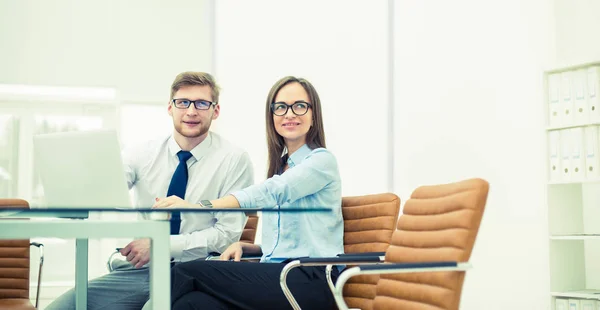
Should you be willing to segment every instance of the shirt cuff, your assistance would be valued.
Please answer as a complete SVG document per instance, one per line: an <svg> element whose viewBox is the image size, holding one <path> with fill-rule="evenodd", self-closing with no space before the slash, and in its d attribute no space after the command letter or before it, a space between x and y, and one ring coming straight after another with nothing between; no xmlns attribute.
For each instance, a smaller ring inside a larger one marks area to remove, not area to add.
<svg viewBox="0 0 600 310"><path fill-rule="evenodd" d="M171 257L174 261L179 262L182 258L185 245L185 235L178 234L180 235L171 235L170 238L170 251Z"/></svg>
<svg viewBox="0 0 600 310"><path fill-rule="evenodd" d="M231 194L233 196L237 199L240 205L240 208L247 208L252 207L252 200L249 194L242 190L238 191L237 191Z"/></svg>

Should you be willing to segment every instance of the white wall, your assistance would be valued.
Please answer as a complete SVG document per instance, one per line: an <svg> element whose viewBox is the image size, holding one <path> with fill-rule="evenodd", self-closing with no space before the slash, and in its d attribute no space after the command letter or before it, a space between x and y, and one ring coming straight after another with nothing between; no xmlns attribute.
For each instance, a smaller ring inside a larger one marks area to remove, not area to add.
<svg viewBox="0 0 600 310"><path fill-rule="evenodd" d="M557 63L559 67L595 61L600 60L600 40L598 40L600 29L600 1L594 0L580 0L576 1L568 0L554 0L555 12L555 20Z"/></svg>
<svg viewBox="0 0 600 310"><path fill-rule="evenodd" d="M179 0L169 2L136 0L126 1L103 1L99 2L68 0L45 1L37 0L0 1L0 73L0 83L66 86L100 86L117 88L121 99L126 101L167 103L171 83L177 73L188 70L210 71L212 67L212 51L211 36L212 12L209 1Z"/></svg>
<svg viewBox="0 0 600 310"><path fill-rule="evenodd" d="M396 103L395 107L396 163L395 175L396 191L405 201L418 185L449 182L472 177L482 177L490 182L490 192L485 214L472 258L474 269L468 272L463 293L461 309L477 310L512 309L550 309L547 214L545 200L542 72L553 60L552 4L544 0L525 1L517 0L492 1L470 0L446 1L405 1L395 1L396 75Z"/></svg>
<svg viewBox="0 0 600 310"><path fill-rule="evenodd" d="M223 88L221 103L222 115L218 121L219 131L229 139L249 151L255 167L256 181L264 180L266 176L266 140L264 114L266 97L271 87L279 78L289 75L305 77L313 83L321 97L327 145L337 157L342 177L344 195L357 195L387 191L389 168L386 155L389 148L387 141L388 133L387 110L388 106L387 87L387 1L321 1L315 0L296 2L271 0L259 1L228 0L216 2L216 75Z"/></svg>
<svg viewBox="0 0 600 310"><path fill-rule="evenodd" d="M467 276L461 309L549 309L547 215L545 205L542 85L542 71L554 62L554 30L552 4L546 1L419 1L399 0L395 2L395 82L394 125L395 149L394 191L405 201L413 189L420 185L454 181L471 177L483 177L491 183L489 201L472 261L476 267ZM270 86L279 77L286 74L304 75L315 83L323 98L328 141L341 163L345 195L386 191L386 177L391 167L386 162L387 141L386 96L386 33L387 1L301 2L264 1L248 3L240 1L218 1L216 9L216 70L218 79L223 85L221 132L250 151L257 169L257 180L263 179L266 153L262 121L265 96ZM342 110L345 104L356 109L362 101L357 98L369 101L369 109L361 112Z"/></svg>

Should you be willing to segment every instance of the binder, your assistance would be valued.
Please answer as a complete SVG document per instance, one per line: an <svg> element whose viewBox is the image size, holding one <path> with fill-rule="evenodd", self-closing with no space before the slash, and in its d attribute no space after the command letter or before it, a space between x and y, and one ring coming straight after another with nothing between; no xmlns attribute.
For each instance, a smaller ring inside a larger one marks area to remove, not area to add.
<svg viewBox="0 0 600 310"><path fill-rule="evenodd" d="M600 177L599 164L600 166L600 143L598 135L600 129L596 126L593 126L584 128L584 133L585 145L584 147L586 155L586 179L596 179Z"/></svg>
<svg viewBox="0 0 600 310"><path fill-rule="evenodd" d="M561 159L560 164L561 173L560 180L563 181L570 181L571 177L571 152L572 154L571 145L571 136L572 138L571 132L568 128L564 130L560 130L560 155Z"/></svg>
<svg viewBox="0 0 600 310"><path fill-rule="evenodd" d="M560 126L561 120L561 113L560 109L561 105L560 94L560 74L549 74L548 77L548 124L550 127Z"/></svg>
<svg viewBox="0 0 600 310"><path fill-rule="evenodd" d="M596 310L596 301L594 300L582 300L580 301L581 305L581 310Z"/></svg>
<svg viewBox="0 0 600 310"><path fill-rule="evenodd" d="M555 303L555 310L568 310L568 300L566 299L560 298L556 298Z"/></svg>
<svg viewBox="0 0 600 310"><path fill-rule="evenodd" d="M600 101L599 97L600 87L600 66L594 66L587 69L587 83L588 105L589 117L591 122L600 122Z"/></svg>
<svg viewBox="0 0 600 310"><path fill-rule="evenodd" d="M574 124L585 124L589 122L589 111L587 103L587 69L579 69L573 73L573 102Z"/></svg>
<svg viewBox="0 0 600 310"><path fill-rule="evenodd" d="M561 82L560 86L561 102L561 114L562 120L560 121L562 126L569 126L574 124L573 101L573 93L572 89L573 79L573 71L561 72Z"/></svg>
<svg viewBox="0 0 600 310"><path fill-rule="evenodd" d="M582 127L575 128L569 129L571 132L571 174L570 179L575 181L579 181L585 179L586 174L585 169L586 165L584 147L584 132Z"/></svg>
<svg viewBox="0 0 600 310"><path fill-rule="evenodd" d="M581 310L581 304L579 299L568 299L568 310Z"/></svg>
<svg viewBox="0 0 600 310"><path fill-rule="evenodd" d="M561 160L560 155L560 135L558 130L548 132L548 142L549 150L548 148L549 156L549 178L551 182L555 182L561 180L561 171L560 164Z"/></svg>

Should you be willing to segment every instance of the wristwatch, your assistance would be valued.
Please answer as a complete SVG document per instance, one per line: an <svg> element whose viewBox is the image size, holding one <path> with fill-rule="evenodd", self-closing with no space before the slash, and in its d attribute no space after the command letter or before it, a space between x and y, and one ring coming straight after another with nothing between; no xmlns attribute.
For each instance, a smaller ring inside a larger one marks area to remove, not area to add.
<svg viewBox="0 0 600 310"><path fill-rule="evenodd" d="M200 203L201 206L204 207L209 208L213 208L213 206L211 202L209 201L211 200L201 200Z"/></svg>

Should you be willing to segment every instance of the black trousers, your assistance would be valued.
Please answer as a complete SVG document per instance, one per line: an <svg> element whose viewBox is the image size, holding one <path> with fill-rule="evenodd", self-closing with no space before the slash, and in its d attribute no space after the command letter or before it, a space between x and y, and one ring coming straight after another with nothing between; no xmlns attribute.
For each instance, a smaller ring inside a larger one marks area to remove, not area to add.
<svg viewBox="0 0 600 310"><path fill-rule="evenodd" d="M172 287L172 308L177 310L196 309L292 309L282 291L279 280L284 263L265 263L198 260L175 265L172 269L171 275ZM287 284L299 305L304 309L335 309L335 301L326 281L325 267L298 267L291 270L287 278ZM339 274L337 268L333 268L332 275L334 282Z"/></svg>

